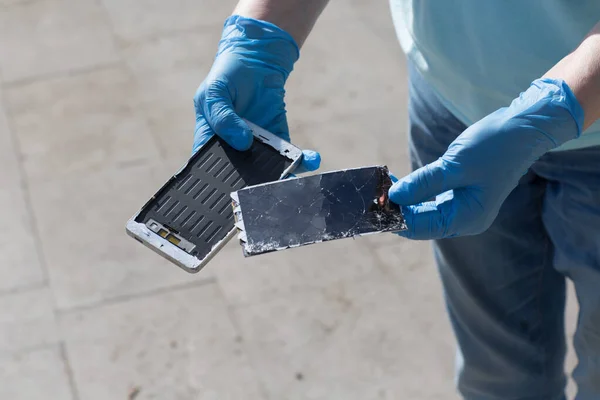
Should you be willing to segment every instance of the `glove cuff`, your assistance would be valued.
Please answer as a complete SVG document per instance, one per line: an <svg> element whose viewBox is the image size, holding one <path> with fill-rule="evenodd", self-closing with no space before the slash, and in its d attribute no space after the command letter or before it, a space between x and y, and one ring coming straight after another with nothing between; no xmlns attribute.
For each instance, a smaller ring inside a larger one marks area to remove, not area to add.
<svg viewBox="0 0 600 400"><path fill-rule="evenodd" d="M562 132L564 137L557 138L563 143L570 140L575 139L580 137L583 131L584 121L584 110L572 91L565 81L561 79L542 78L533 81L531 86L535 87L542 92L545 92L545 96L553 106L562 108L570 114L574 121L577 127L577 131L574 137L572 132Z"/></svg>
<svg viewBox="0 0 600 400"><path fill-rule="evenodd" d="M280 70L287 78L293 69L293 65L299 59L299 47L291 35L274 24L264 21L237 15L232 15L225 20L224 27L217 56L222 53L228 51L235 53L236 48L243 48L246 56L248 55L248 51L254 55L256 60L262 62L268 66Z"/></svg>

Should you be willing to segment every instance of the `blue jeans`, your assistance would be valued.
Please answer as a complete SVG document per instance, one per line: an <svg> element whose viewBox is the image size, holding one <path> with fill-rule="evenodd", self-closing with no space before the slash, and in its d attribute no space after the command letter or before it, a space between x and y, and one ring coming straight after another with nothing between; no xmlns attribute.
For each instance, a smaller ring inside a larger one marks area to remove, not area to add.
<svg viewBox="0 0 600 400"><path fill-rule="evenodd" d="M576 150L548 153L533 166L506 200L494 224L484 234L435 241L433 245L451 323L459 345L457 379L458 389L466 400L565 400L565 383L564 362L566 347L564 320L567 277L574 283L580 307L574 344L579 360L573 376L578 386L577 400L600 399L600 146ZM410 78L410 146L413 168L418 168L437 159L466 127L445 108L436 95L414 68L409 68Z"/></svg>

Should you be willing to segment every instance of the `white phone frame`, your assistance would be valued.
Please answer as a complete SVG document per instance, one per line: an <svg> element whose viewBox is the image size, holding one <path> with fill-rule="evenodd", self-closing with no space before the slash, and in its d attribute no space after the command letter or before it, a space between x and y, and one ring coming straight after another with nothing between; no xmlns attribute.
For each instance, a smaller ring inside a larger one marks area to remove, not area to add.
<svg viewBox="0 0 600 400"><path fill-rule="evenodd" d="M230 239L236 235L237 228L235 226L217 243L213 246L208 254L202 260L188 253L151 230L144 223L136 222L138 215L155 199L155 194L126 224L126 233L155 252L178 266L189 273L197 273L221 250ZM291 160L291 164L282 174L279 179L283 179L293 172L302 160L302 150L281 138L249 121L245 120L252 130L255 140L258 140L276 150L283 156ZM185 169L189 160L167 181L163 187L172 180L177 178L180 173ZM204 145L197 151L201 153Z"/></svg>

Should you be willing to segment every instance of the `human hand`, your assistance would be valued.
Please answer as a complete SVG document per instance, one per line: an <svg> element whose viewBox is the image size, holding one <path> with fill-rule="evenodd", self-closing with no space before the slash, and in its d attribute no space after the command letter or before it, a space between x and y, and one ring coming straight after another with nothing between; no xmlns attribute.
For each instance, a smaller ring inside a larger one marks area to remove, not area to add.
<svg viewBox="0 0 600 400"><path fill-rule="evenodd" d="M560 80L538 79L508 107L500 109L472 125L452 142L445 154L436 161L417 170L395 183L389 191L390 200L402 206L409 229L398 234L411 239L437 239L482 233L493 223L504 201L533 163L544 154L566 142L580 136L584 120L583 109L565 82Z"/></svg>
<svg viewBox="0 0 600 400"><path fill-rule="evenodd" d="M299 56L299 49L292 37L284 31L270 23L240 16L231 16L226 20L216 59L208 75L195 94L196 123L193 152L209 140L212 135L217 134L235 149L243 151L251 147L253 137L252 131L242 118L246 119L286 140L290 141L284 99L284 85ZM320 163L320 155L313 151L305 151L301 169L310 171L318 168Z"/></svg>

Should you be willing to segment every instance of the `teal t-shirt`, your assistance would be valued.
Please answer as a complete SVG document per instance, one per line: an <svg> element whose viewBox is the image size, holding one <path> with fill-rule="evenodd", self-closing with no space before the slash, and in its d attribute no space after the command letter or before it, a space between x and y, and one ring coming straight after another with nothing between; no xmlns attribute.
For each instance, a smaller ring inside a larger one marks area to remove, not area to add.
<svg viewBox="0 0 600 400"><path fill-rule="evenodd" d="M396 30L403 50L433 88L450 111L466 125L470 125L499 108L509 105L512 100L529 87L530 83L541 76L566 55L572 52L600 19L600 0L390 0ZM600 144L600 121L596 121L579 139L568 142L558 149L565 150Z"/></svg>

